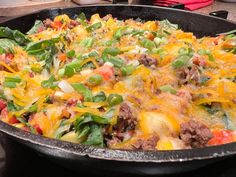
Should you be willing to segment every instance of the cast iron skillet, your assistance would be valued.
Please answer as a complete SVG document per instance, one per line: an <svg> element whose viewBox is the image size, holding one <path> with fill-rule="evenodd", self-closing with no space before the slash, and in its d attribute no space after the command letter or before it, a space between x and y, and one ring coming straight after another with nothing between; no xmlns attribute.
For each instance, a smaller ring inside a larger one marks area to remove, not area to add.
<svg viewBox="0 0 236 177"><path fill-rule="evenodd" d="M106 170L113 172L118 172L132 174L143 174L147 175L162 174L167 174L192 170L236 154L236 143L232 143L219 146L187 150L161 151L141 151L115 150L81 145L47 138L20 130L0 121L0 131L3 132L19 142L24 144L34 149L38 152L63 165L76 170L79 166L83 168L92 168L94 171L99 169ZM196 36L201 37L205 35L210 35L210 36L236 29L236 23L230 22L219 18L201 15L184 11L165 8L146 6L109 5L102 5L100 6L85 6L73 8L44 10L36 13L16 18L1 24L0 26L7 26L11 28L20 30L24 32L28 31L32 26L35 20L38 19L43 20L47 18L53 18L60 14L67 14L72 18L81 12L84 12L88 17L95 13L99 13L102 16L110 14L120 19L137 18L144 20L160 20L167 19L173 23L179 24L180 28L186 31L193 32Z"/></svg>

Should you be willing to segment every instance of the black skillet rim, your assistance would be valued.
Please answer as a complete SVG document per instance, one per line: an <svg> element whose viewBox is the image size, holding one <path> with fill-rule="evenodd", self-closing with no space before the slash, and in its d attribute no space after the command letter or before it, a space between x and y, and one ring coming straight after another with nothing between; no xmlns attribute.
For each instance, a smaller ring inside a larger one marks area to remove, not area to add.
<svg viewBox="0 0 236 177"><path fill-rule="evenodd" d="M22 130L0 121L0 131L17 140L25 144L32 144L40 147L49 148L60 153L61 152L68 153L76 157L87 156L91 158L97 159L118 161L133 162L155 162L153 163L183 162L197 160L202 160L218 158L222 157L229 156L236 154L236 142L223 145L192 149L182 150L160 151L143 151L139 150L135 151L131 150L117 150L77 144L49 138L41 136L28 132ZM105 6L128 6L130 5L111 4L107 5L90 5L74 7L64 8L54 8L42 10L13 18L2 23L20 18L21 17L34 14L41 13L53 10L64 10L76 8L90 7ZM188 13L195 14L201 16L206 16L211 18L229 22L236 25L236 23L227 20L214 17L186 11L182 10L173 9L162 7L158 7L143 5L132 5L132 6L152 8L160 9L164 9L172 11L180 11L184 13Z"/></svg>

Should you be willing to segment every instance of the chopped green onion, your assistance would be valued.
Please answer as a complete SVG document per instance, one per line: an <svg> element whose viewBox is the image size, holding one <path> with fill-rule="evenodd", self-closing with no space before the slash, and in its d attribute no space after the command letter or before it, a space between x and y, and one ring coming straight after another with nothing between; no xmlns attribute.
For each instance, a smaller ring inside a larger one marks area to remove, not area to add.
<svg viewBox="0 0 236 177"><path fill-rule="evenodd" d="M3 85L5 87L12 88L16 88L16 82L4 82Z"/></svg>
<svg viewBox="0 0 236 177"><path fill-rule="evenodd" d="M12 82L19 83L23 80L17 76L18 77L5 77L5 82Z"/></svg>
<svg viewBox="0 0 236 177"><path fill-rule="evenodd" d="M172 62L172 67L175 69L181 68L182 67L189 61L190 57L186 55L182 55L180 56L175 60Z"/></svg>
<svg viewBox="0 0 236 177"><path fill-rule="evenodd" d="M207 55L209 60L211 61L215 61L215 59L212 54L210 50L206 49L200 49L199 51L198 49L198 54L201 55Z"/></svg>
<svg viewBox="0 0 236 177"><path fill-rule="evenodd" d="M155 42L145 38L141 40L140 43L143 47L148 49L151 50L156 47Z"/></svg>
<svg viewBox="0 0 236 177"><path fill-rule="evenodd" d="M87 26L87 20L86 15L82 12L76 19L76 21L80 22L83 26Z"/></svg>
<svg viewBox="0 0 236 177"><path fill-rule="evenodd" d="M128 27L122 27L120 28L115 32L113 37L117 40L121 40L119 39L123 36L124 30Z"/></svg>
<svg viewBox="0 0 236 177"><path fill-rule="evenodd" d="M118 58L112 57L110 57L108 61L114 65L116 67L121 68L124 64L124 60Z"/></svg>
<svg viewBox="0 0 236 177"><path fill-rule="evenodd" d="M56 81L56 80L53 74L52 76L49 76L51 77L47 80L45 80L41 82L41 86L44 88L52 88L53 89L57 87L57 85L53 83Z"/></svg>
<svg viewBox="0 0 236 177"><path fill-rule="evenodd" d="M91 90L90 90L82 84L80 83L73 83L72 86L76 91L84 96L84 100L90 102L94 99L93 98Z"/></svg>
<svg viewBox="0 0 236 177"><path fill-rule="evenodd" d="M102 27L102 23L100 22L96 22L98 23L95 23L87 27L86 30L90 32L94 31Z"/></svg>
<svg viewBox="0 0 236 177"><path fill-rule="evenodd" d="M100 74L96 74L94 75L90 77L89 76L88 82L90 85L95 86L101 84L102 80L103 82L103 78Z"/></svg>
<svg viewBox="0 0 236 177"><path fill-rule="evenodd" d="M111 94L108 96L108 100L107 100L109 105L112 106L118 105L119 104L123 102L123 97L121 95L115 94Z"/></svg>
<svg viewBox="0 0 236 177"><path fill-rule="evenodd" d="M123 76L127 76L132 74L135 69L136 69L135 66L131 65L129 65L121 67L121 71Z"/></svg>
<svg viewBox="0 0 236 177"><path fill-rule="evenodd" d="M68 77L70 77L74 75L74 69L72 67L68 66L66 66L64 70L64 75Z"/></svg>
<svg viewBox="0 0 236 177"><path fill-rule="evenodd" d="M121 53L120 49L116 48L106 48L103 52L104 54L108 54L114 56L115 56Z"/></svg>
<svg viewBox="0 0 236 177"><path fill-rule="evenodd" d="M81 46L88 47L86 48L92 47L94 41L93 38L90 37L88 38L83 39L80 43Z"/></svg>
<svg viewBox="0 0 236 177"><path fill-rule="evenodd" d="M38 107L36 106L38 105L34 104L32 105L28 108L28 112L33 113L33 112L37 112Z"/></svg>
<svg viewBox="0 0 236 177"><path fill-rule="evenodd" d="M163 92L168 92L172 94L176 94L178 92L170 85L163 85L165 86L161 86L159 89Z"/></svg>
<svg viewBox="0 0 236 177"><path fill-rule="evenodd" d="M106 41L105 45L109 47L113 45L112 44L116 43L118 41L115 39L110 40Z"/></svg>
<svg viewBox="0 0 236 177"><path fill-rule="evenodd" d="M66 56L69 58L74 58L75 56L75 52L76 51L72 50L68 52L67 51Z"/></svg>
<svg viewBox="0 0 236 177"><path fill-rule="evenodd" d="M4 87L13 88L15 88L17 83L19 83L23 80L17 76L15 77L5 77L5 82L3 84Z"/></svg>

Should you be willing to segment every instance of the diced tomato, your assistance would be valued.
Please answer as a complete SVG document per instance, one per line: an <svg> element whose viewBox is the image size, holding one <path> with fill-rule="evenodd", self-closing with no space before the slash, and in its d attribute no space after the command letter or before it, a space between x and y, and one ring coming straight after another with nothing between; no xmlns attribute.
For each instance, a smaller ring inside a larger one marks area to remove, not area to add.
<svg viewBox="0 0 236 177"><path fill-rule="evenodd" d="M5 100L1 99L0 100L0 111L4 109L5 107L6 109L6 105L7 105Z"/></svg>
<svg viewBox="0 0 236 177"><path fill-rule="evenodd" d="M7 107L5 107L1 112L1 117L6 121L11 124L20 123L19 119L18 121L17 118L14 116L9 116L8 113Z"/></svg>
<svg viewBox="0 0 236 177"><path fill-rule="evenodd" d="M43 134L43 132L39 125L37 124L35 124L34 127L37 133L41 135Z"/></svg>
<svg viewBox="0 0 236 177"><path fill-rule="evenodd" d="M58 55L59 60L62 61L66 61L67 57L65 53L62 53Z"/></svg>
<svg viewBox="0 0 236 177"><path fill-rule="evenodd" d="M103 66L97 69L96 68L96 72L103 76L103 77L105 80L109 80L110 78L114 76L114 70L112 66L107 65L103 65Z"/></svg>
<svg viewBox="0 0 236 177"><path fill-rule="evenodd" d="M29 77L32 78L34 77L34 73L33 72L29 72Z"/></svg>
<svg viewBox="0 0 236 177"><path fill-rule="evenodd" d="M200 66L201 66L205 67L206 65L206 61L202 58L200 59L199 57L195 57L193 60L193 64Z"/></svg>
<svg viewBox="0 0 236 177"><path fill-rule="evenodd" d="M44 30L44 26L43 25L39 27L37 31L38 33L43 31Z"/></svg>
<svg viewBox="0 0 236 177"><path fill-rule="evenodd" d="M25 126L21 129L28 132L30 131L30 128L26 126Z"/></svg>
<svg viewBox="0 0 236 177"><path fill-rule="evenodd" d="M62 24L63 25L61 21L55 21L51 23L51 27L55 29L59 29L62 28Z"/></svg>
<svg viewBox="0 0 236 177"><path fill-rule="evenodd" d="M69 98L67 101L67 106L71 107L70 106L72 107L77 105L78 101L76 98ZM81 99L83 99L82 97Z"/></svg>
<svg viewBox="0 0 236 177"><path fill-rule="evenodd" d="M210 145L219 145L233 142L234 140L233 136L233 132L230 130L214 130L213 133L213 138L207 143Z"/></svg>
<svg viewBox="0 0 236 177"><path fill-rule="evenodd" d="M19 119L18 121L17 118L15 116L9 117L8 123L9 122L11 124L20 123Z"/></svg>
<svg viewBox="0 0 236 177"><path fill-rule="evenodd" d="M218 45L219 41L225 36L221 35L220 36L213 38L213 43L216 45Z"/></svg>
<svg viewBox="0 0 236 177"><path fill-rule="evenodd" d="M9 54L6 54L6 59L12 60L14 57L15 56L11 53L7 53Z"/></svg>

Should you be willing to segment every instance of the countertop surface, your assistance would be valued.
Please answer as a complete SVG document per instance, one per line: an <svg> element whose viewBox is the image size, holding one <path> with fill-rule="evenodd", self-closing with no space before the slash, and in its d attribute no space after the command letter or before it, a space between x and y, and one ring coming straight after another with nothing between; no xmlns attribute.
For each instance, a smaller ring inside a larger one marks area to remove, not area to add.
<svg viewBox="0 0 236 177"><path fill-rule="evenodd" d="M236 22L236 3L229 3L217 1L216 0L213 4L204 8L199 9L193 12L204 14L208 14L211 12L221 10L225 10L229 12L228 16L228 20L230 20ZM14 10L11 8L1 8L1 6L0 7L0 22L3 21L4 21L10 17L8 16L16 16L20 15L37 11L41 9L46 8L42 6L26 7L19 7ZM73 7L78 5L68 0L66 1L60 2L52 4L49 4L45 7L47 8L58 7ZM1 5L1 1L0 4Z"/></svg>

